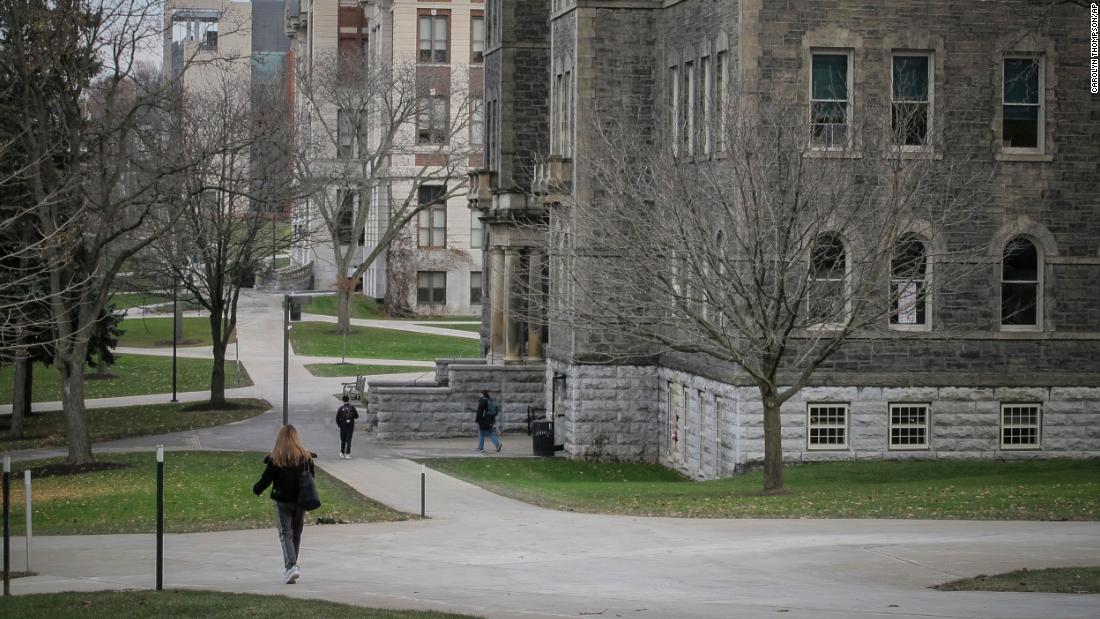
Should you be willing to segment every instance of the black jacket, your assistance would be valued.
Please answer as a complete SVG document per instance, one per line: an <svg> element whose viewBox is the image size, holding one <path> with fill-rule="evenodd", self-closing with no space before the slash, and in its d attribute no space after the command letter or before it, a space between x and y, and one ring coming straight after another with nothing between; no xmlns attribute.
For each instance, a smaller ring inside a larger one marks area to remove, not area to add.
<svg viewBox="0 0 1100 619"><path fill-rule="evenodd" d="M349 404L344 404L337 410L336 421L339 428L350 427L354 427L355 419L359 419L359 415L355 407ZM349 414L343 417L340 415L346 406L350 410Z"/></svg>
<svg viewBox="0 0 1100 619"><path fill-rule="evenodd" d="M475 417L475 420L478 426L482 430L491 430L495 422L495 417L490 417L486 414L488 410L489 402L489 398L482 396L479 401Z"/></svg>
<svg viewBox="0 0 1100 619"><path fill-rule="evenodd" d="M266 467L260 479L253 485L253 494L260 495L270 484L272 488L270 498L275 501L293 503L297 502L299 490L299 476L306 466L294 467L278 467L272 464L270 455L263 459ZM315 475L313 460L311 459L308 464L309 475ZM311 458L317 457L316 453L311 453Z"/></svg>

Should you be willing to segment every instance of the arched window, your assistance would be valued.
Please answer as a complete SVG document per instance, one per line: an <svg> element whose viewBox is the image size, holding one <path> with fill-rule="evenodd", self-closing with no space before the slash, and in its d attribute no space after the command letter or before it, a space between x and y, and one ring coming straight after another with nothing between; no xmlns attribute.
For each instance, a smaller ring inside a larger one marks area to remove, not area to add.
<svg viewBox="0 0 1100 619"><path fill-rule="evenodd" d="M1015 237L1006 244L1002 262L1001 291L1001 325L1011 327L1039 327L1041 318L1040 275L1040 265L1039 254L1035 245L1029 240L1023 237Z"/></svg>
<svg viewBox="0 0 1100 619"><path fill-rule="evenodd" d="M891 313L890 322L892 326L907 327L916 327L928 325L928 301L927 294L928 260L926 243L920 238L914 235L905 235L897 242L891 262L891 286L890 291Z"/></svg>
<svg viewBox="0 0 1100 619"><path fill-rule="evenodd" d="M827 325L842 322L845 303L845 293L844 280L847 266L845 245L838 236L829 234L818 237L815 241L811 252L810 267L810 286L807 305L811 321L817 324Z"/></svg>

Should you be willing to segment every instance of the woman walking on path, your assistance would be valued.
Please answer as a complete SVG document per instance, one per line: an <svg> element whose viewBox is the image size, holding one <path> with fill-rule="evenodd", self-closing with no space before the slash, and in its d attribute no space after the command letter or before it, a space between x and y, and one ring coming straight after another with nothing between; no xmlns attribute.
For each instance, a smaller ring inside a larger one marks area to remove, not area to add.
<svg viewBox="0 0 1100 619"><path fill-rule="evenodd" d="M286 425L279 430L272 452L264 460L266 467L261 477L253 487L253 492L258 496L271 484L272 490L270 495L275 504L277 528L284 559L283 578L287 584L292 584L300 577L300 570L297 564L305 511L298 503L300 475L314 475L313 459L317 456L303 446L294 425Z"/></svg>

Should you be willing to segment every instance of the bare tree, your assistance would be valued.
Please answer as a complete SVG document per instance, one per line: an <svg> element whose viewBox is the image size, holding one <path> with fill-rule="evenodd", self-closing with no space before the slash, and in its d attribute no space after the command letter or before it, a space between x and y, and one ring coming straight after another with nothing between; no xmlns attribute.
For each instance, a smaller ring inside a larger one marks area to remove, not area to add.
<svg viewBox="0 0 1100 619"><path fill-rule="evenodd" d="M276 167L282 159L277 151L288 133L274 108L280 105L278 99L254 98L248 80L230 67L216 73L213 67L205 67L203 88L181 92L174 130L174 149L196 164L178 175L177 204L167 212L177 218L171 232L149 245L147 264L154 265L154 280L172 287L179 286L208 313L213 346L213 364L210 383L210 406L220 406L225 404L225 353L237 325L237 304L242 286L249 283L258 265L269 253L260 241L268 226L272 205L281 203L289 194L289 173ZM257 146L264 146L266 157L255 157ZM268 123L268 116L258 114L263 109L274 121Z"/></svg>
<svg viewBox="0 0 1100 619"><path fill-rule="evenodd" d="M953 303L955 289L976 265L959 227L982 221L991 169L964 155L946 155L918 123L931 111L912 106L882 111L882 126L844 127L823 113L807 128L806 104L744 94L720 118L714 134L689 136L690 123L648 143L613 120L597 122L584 155L576 163L585 191L553 212L549 234L556 286L549 315L575 329L623 334L623 341L602 355L608 361L681 353L702 355L733 382L756 385L763 406L765 493L783 489L781 405L795 396L845 343L857 338L899 337L928 325L927 308ZM688 149L693 138L698 153L705 138L716 156L693 159Z"/></svg>
<svg viewBox="0 0 1100 619"><path fill-rule="evenodd" d="M465 193L470 157L481 150L470 143L469 126L477 100L471 96L470 75L456 69L392 64L363 53L344 53L329 57L318 57L299 69L298 86L302 104L298 141L294 162L296 178L303 198L297 212L332 248L339 304L338 323L345 334L350 326L350 297L357 281L419 212Z"/></svg>

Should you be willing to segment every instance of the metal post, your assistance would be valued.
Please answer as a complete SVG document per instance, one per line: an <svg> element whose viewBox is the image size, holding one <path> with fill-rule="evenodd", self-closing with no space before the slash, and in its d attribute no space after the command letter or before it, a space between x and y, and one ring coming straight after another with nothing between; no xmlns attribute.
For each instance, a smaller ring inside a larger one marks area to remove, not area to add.
<svg viewBox="0 0 1100 619"><path fill-rule="evenodd" d="M172 403L178 402L177 395L177 338L178 328L177 321L179 320L178 311L178 286L173 281L173 322L172 353L172 397L170 401Z"/></svg>
<svg viewBox="0 0 1100 619"><path fill-rule="evenodd" d="M10 596L10 526L9 515L10 493L10 456L5 455L3 459L2 488L2 509L3 531L3 596Z"/></svg>
<svg viewBox="0 0 1100 619"><path fill-rule="evenodd" d="M164 445L158 445L156 453L157 469L156 526L156 590L163 590L163 535L164 531L163 520L163 496L164 488L163 477L164 455Z"/></svg>
<svg viewBox="0 0 1100 619"><path fill-rule="evenodd" d="M283 380L282 415L283 426L288 425L289 421L288 416L288 389L289 367L289 332L290 306L291 300L289 294L284 294L284 318L283 329L284 339Z"/></svg>
<svg viewBox="0 0 1100 619"><path fill-rule="evenodd" d="M30 558L31 552L32 526L32 498L31 469L24 470L24 483L25 487L24 491L25 505L25 539L26 561L25 571L29 573L31 570L31 562Z"/></svg>
<svg viewBox="0 0 1100 619"><path fill-rule="evenodd" d="M425 503L426 491L426 466L422 464L421 469L421 517L424 518L426 517L426 507Z"/></svg>

